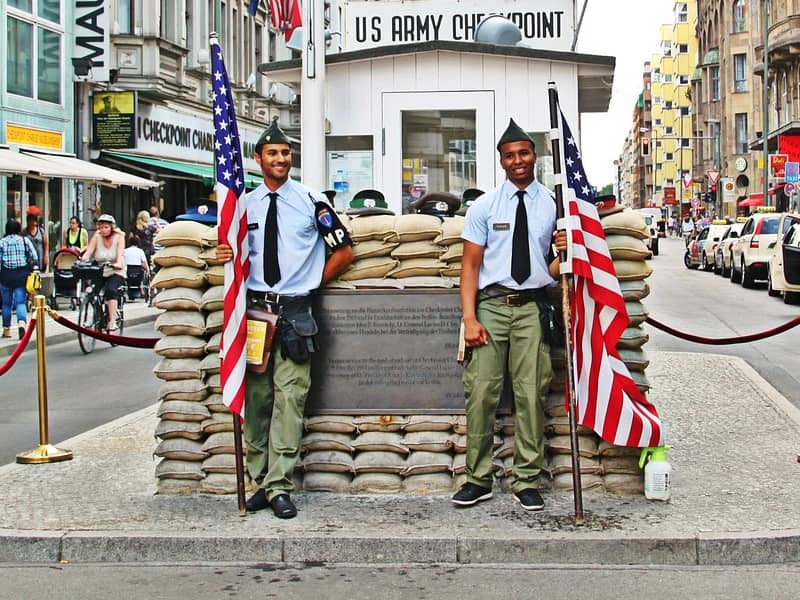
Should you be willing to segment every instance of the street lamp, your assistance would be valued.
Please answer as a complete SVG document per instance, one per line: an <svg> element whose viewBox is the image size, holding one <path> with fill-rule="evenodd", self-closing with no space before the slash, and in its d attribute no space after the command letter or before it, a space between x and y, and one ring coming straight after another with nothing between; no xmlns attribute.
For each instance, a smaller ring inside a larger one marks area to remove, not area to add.
<svg viewBox="0 0 800 600"><path fill-rule="evenodd" d="M623 204L622 200L621 181L621 173L622 159L617 159L612 162L616 168L617 191L616 196L618 204Z"/></svg>

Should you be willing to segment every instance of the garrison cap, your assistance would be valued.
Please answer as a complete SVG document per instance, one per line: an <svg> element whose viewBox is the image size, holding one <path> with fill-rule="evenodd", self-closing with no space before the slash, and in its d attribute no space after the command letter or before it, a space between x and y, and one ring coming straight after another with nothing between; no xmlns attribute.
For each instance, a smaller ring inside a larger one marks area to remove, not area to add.
<svg viewBox="0 0 800 600"><path fill-rule="evenodd" d="M460 207L460 199L456 196L452 194L439 192L433 192L424 195L410 204L411 208L415 209L417 213L433 215L438 217L453 216L455 211Z"/></svg>
<svg viewBox="0 0 800 600"><path fill-rule="evenodd" d="M595 196L594 203L600 217L609 216L607 215L615 214L624 210L624 206L621 204L617 204L616 197L613 193L608 195Z"/></svg>
<svg viewBox="0 0 800 600"><path fill-rule="evenodd" d="M259 152L262 146L266 144L285 144L291 146L290 140L278 125L278 118L273 116L272 124L264 130L256 143L255 148L256 152Z"/></svg>
<svg viewBox="0 0 800 600"><path fill-rule="evenodd" d="M392 215L395 213L388 209L388 205L382 192L372 189L364 189L356 193L350 202L350 207L344 212L348 215L354 216L383 215Z"/></svg>
<svg viewBox="0 0 800 600"><path fill-rule="evenodd" d="M512 142L523 141L530 142L535 149L535 145L533 139L522 129L518 126L512 118L510 118L508 126L498 142L497 146L497 150L500 151L500 147L504 144Z"/></svg>
<svg viewBox="0 0 800 600"><path fill-rule="evenodd" d="M477 188L468 188L462 193L461 200L461 206L455 213L456 215L463 216L465 215L467 210L477 198L484 194L484 191Z"/></svg>
<svg viewBox="0 0 800 600"><path fill-rule="evenodd" d="M334 190L330 189L322 191L324 192L321 193L327 197L328 203L332 205L333 207L335 197L337 192Z"/></svg>
<svg viewBox="0 0 800 600"><path fill-rule="evenodd" d="M193 221L211 225L215 225L217 222L217 206L215 202L210 202L206 203L202 203L192 207L187 208L186 213L177 216L176 221Z"/></svg>

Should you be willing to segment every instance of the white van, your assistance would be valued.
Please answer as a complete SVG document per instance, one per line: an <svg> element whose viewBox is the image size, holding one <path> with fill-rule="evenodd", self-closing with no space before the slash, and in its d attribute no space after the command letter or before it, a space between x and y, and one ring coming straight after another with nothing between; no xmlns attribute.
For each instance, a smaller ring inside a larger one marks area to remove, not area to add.
<svg viewBox="0 0 800 600"><path fill-rule="evenodd" d="M658 256L659 252L659 240L658 223L662 216L661 209L655 208L640 208L642 209L637 209L645 219L650 230L650 239L645 242L654 256Z"/></svg>

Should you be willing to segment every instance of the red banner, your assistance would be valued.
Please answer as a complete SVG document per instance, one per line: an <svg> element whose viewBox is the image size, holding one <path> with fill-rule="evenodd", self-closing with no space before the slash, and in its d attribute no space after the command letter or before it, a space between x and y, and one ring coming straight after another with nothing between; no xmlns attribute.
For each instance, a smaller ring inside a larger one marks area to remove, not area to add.
<svg viewBox="0 0 800 600"><path fill-rule="evenodd" d="M677 205L676 195L676 191L674 187L664 187L664 204L667 205L673 205L671 206Z"/></svg>

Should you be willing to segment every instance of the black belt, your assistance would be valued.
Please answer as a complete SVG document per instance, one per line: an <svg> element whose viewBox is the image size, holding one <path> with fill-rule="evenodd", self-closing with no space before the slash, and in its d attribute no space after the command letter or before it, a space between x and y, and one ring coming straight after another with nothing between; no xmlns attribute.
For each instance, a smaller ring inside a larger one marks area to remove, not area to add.
<svg viewBox="0 0 800 600"><path fill-rule="evenodd" d="M266 292L251 290L247 289L247 299L249 304L253 304L266 309L271 312L278 314L285 307L297 305L310 304L311 299L311 295L297 296L293 296L283 295L272 292Z"/></svg>
<svg viewBox="0 0 800 600"><path fill-rule="evenodd" d="M511 307L517 307L522 306L530 302L539 302L548 300L547 292L545 287L520 290L516 290L499 285L493 284L483 289L479 295L478 302L490 299L495 299L499 300L504 304Z"/></svg>

